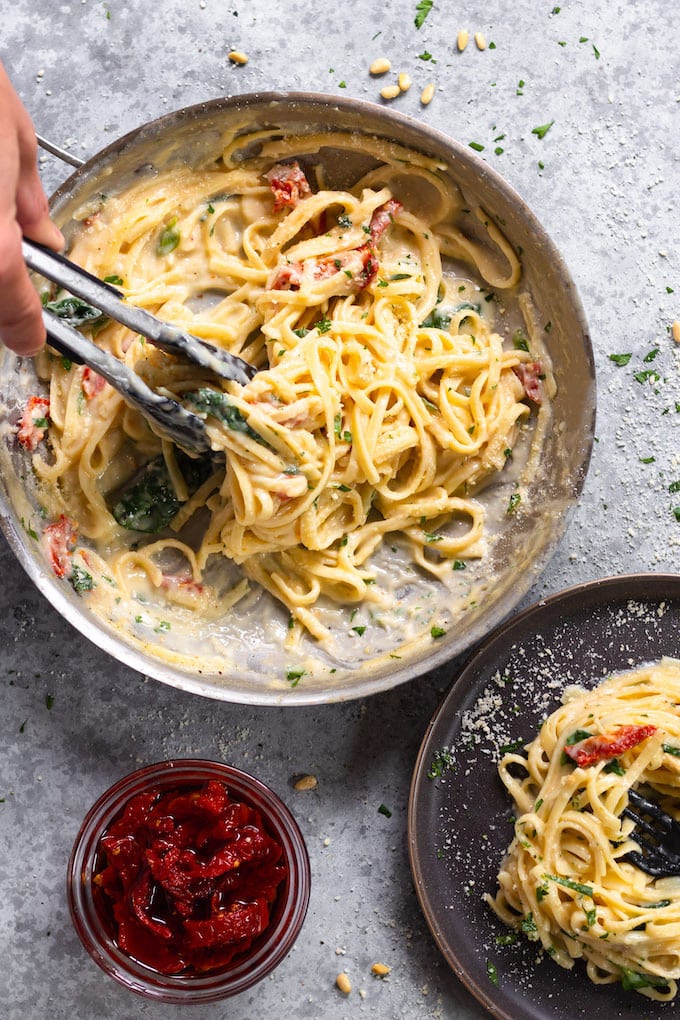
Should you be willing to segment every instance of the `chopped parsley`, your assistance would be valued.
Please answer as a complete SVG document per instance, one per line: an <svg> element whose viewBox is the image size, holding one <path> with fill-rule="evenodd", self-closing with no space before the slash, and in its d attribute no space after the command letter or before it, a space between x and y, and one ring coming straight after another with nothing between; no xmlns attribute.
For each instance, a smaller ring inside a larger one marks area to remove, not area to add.
<svg viewBox="0 0 680 1020"><path fill-rule="evenodd" d="M446 630L443 628L436 625L431 627L431 631L430 632L433 639L438 639L442 637L446 634Z"/></svg>
<svg viewBox="0 0 680 1020"><path fill-rule="evenodd" d="M547 123L533 128L531 133L535 135L542 140L549 131L556 121L553 120Z"/></svg>
<svg viewBox="0 0 680 1020"><path fill-rule="evenodd" d="M381 803L378 808L378 812L388 818L392 817L392 811L383 803Z"/></svg>
<svg viewBox="0 0 680 1020"><path fill-rule="evenodd" d="M166 256L176 249L180 241L180 234L176 227L177 221L177 217L173 217L165 226L160 235L158 243L157 250L159 256Z"/></svg>
<svg viewBox="0 0 680 1020"><path fill-rule="evenodd" d="M68 579L75 592L79 593L92 590L95 586L92 576L88 571L78 565L74 565L71 573Z"/></svg>
<svg viewBox="0 0 680 1020"><path fill-rule="evenodd" d="M454 764L454 759L451 751L447 748L442 748L435 751L427 774L430 779L442 778L443 774L453 768Z"/></svg>
<svg viewBox="0 0 680 1020"><path fill-rule="evenodd" d="M418 0L414 22L416 28L420 29L428 16L433 6L433 0Z"/></svg>
<svg viewBox="0 0 680 1020"><path fill-rule="evenodd" d="M660 375L655 370L649 369L634 373L635 380L641 384L648 382L660 382Z"/></svg>
<svg viewBox="0 0 680 1020"><path fill-rule="evenodd" d="M502 756L507 753L513 753L523 748L525 741L521 738L510 743L504 745L499 748L499 752Z"/></svg>
<svg viewBox="0 0 680 1020"><path fill-rule="evenodd" d="M297 685L302 676L306 673L306 669L288 669L286 672L286 679L290 682L292 687L298 686Z"/></svg>
<svg viewBox="0 0 680 1020"><path fill-rule="evenodd" d="M513 347L516 349L529 352L529 343L528 339L524 333L523 330L518 328L514 332L512 337Z"/></svg>
<svg viewBox="0 0 680 1020"><path fill-rule="evenodd" d="M619 367L623 367L627 365L632 357L632 353L623 353L621 354L610 354L609 358L613 363Z"/></svg>
<svg viewBox="0 0 680 1020"><path fill-rule="evenodd" d="M554 882L564 887L577 892L581 894L592 898L593 894L593 887L580 883L568 878L547 874L543 877L547 880Z"/></svg>
<svg viewBox="0 0 680 1020"><path fill-rule="evenodd" d="M518 508L521 503L521 495L518 493L514 493L509 497L508 505L506 511L507 514L513 514Z"/></svg>

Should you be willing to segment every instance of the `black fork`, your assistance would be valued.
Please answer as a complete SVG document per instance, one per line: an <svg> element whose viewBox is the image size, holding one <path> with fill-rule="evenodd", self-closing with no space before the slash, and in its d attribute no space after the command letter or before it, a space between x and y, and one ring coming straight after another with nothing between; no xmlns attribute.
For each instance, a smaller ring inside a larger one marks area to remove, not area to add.
<svg viewBox="0 0 680 1020"><path fill-rule="evenodd" d="M656 877L680 876L680 823L660 808L658 804L630 788L628 792L629 804L621 814L634 820L635 826L628 837L638 843L640 851L632 851L625 855L625 859L647 873Z"/></svg>

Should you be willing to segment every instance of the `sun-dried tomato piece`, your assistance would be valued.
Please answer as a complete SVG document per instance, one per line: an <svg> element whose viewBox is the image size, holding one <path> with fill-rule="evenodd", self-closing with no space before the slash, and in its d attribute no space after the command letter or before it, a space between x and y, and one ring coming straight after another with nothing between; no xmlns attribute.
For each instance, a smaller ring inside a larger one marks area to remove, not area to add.
<svg viewBox="0 0 680 1020"><path fill-rule="evenodd" d="M311 188L304 172L297 161L277 164L264 174L265 178L269 181L274 197L274 212L286 208L295 208L301 199L311 194Z"/></svg>
<svg viewBox="0 0 680 1020"><path fill-rule="evenodd" d="M39 396L30 396L27 402L22 415L17 432L17 441L29 451L34 451L42 440L49 426L49 418L50 402L48 398Z"/></svg>
<svg viewBox="0 0 680 1020"><path fill-rule="evenodd" d="M542 404L543 394L542 383L543 375L541 363L537 361L534 362L522 363L514 367L513 371L517 376L524 387L525 393L528 399L538 406Z"/></svg>
<svg viewBox="0 0 680 1020"><path fill-rule="evenodd" d="M82 384L82 388L85 395L88 400L92 399L104 389L106 385L106 380L92 369L87 366L83 369Z"/></svg>
<svg viewBox="0 0 680 1020"><path fill-rule="evenodd" d="M623 725L611 734L597 735L592 735L570 746L565 746L564 750L566 755L575 761L578 766L585 767L614 758L640 743L656 732L656 727L652 725L631 725Z"/></svg>
<svg viewBox="0 0 680 1020"><path fill-rule="evenodd" d="M71 556L77 537L77 527L74 521L62 513L57 521L45 527L43 537L53 570L58 577L68 577L73 569Z"/></svg>
<svg viewBox="0 0 680 1020"><path fill-rule="evenodd" d="M269 909L262 899L246 905L235 905L230 911L222 911L207 920L188 920L184 922L184 928L187 933L189 947L196 949L212 948L256 937L265 929L269 920Z"/></svg>

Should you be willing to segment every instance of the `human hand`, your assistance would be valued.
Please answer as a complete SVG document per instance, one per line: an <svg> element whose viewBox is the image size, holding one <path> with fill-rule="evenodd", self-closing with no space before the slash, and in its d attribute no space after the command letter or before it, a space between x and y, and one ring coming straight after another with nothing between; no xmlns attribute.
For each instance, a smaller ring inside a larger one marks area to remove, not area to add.
<svg viewBox="0 0 680 1020"><path fill-rule="evenodd" d="M47 200L37 170L37 145L31 119L13 88L5 71L0 64L0 211L0 340L17 354L28 356L38 353L46 338L41 312L41 301L31 281L22 256L21 244L22 234L57 251L64 246L63 235L50 219Z"/></svg>

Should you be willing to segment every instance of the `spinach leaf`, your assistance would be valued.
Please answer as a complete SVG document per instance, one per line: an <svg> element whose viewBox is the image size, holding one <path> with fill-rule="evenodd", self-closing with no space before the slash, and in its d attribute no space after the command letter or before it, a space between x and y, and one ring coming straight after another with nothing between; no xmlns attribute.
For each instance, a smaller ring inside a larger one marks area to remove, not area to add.
<svg viewBox="0 0 680 1020"><path fill-rule="evenodd" d="M126 529L147 533L155 533L166 527L178 512L181 505L174 490L164 457L160 456L146 464L134 481L118 498L111 511L116 521ZM176 453L177 463L191 495L209 476L212 468L210 455L199 459L190 458L178 449Z"/></svg>
<svg viewBox="0 0 680 1020"><path fill-rule="evenodd" d="M481 305L468 302L463 302L451 307L435 308L431 312L421 324L421 327L428 328L435 328L446 330L450 325L452 317L460 311L465 310L473 311L479 314L481 310Z"/></svg>
<svg viewBox="0 0 680 1020"><path fill-rule="evenodd" d="M230 401L227 394L209 387L202 387L197 392L186 394L186 398L198 411L214 417L225 424L231 430L243 433L262 445L272 448L248 423L241 411Z"/></svg>
<svg viewBox="0 0 680 1020"><path fill-rule="evenodd" d="M99 310L77 297L68 296L57 301L45 302L44 308L73 326L78 327L84 324L99 322L108 318Z"/></svg>

